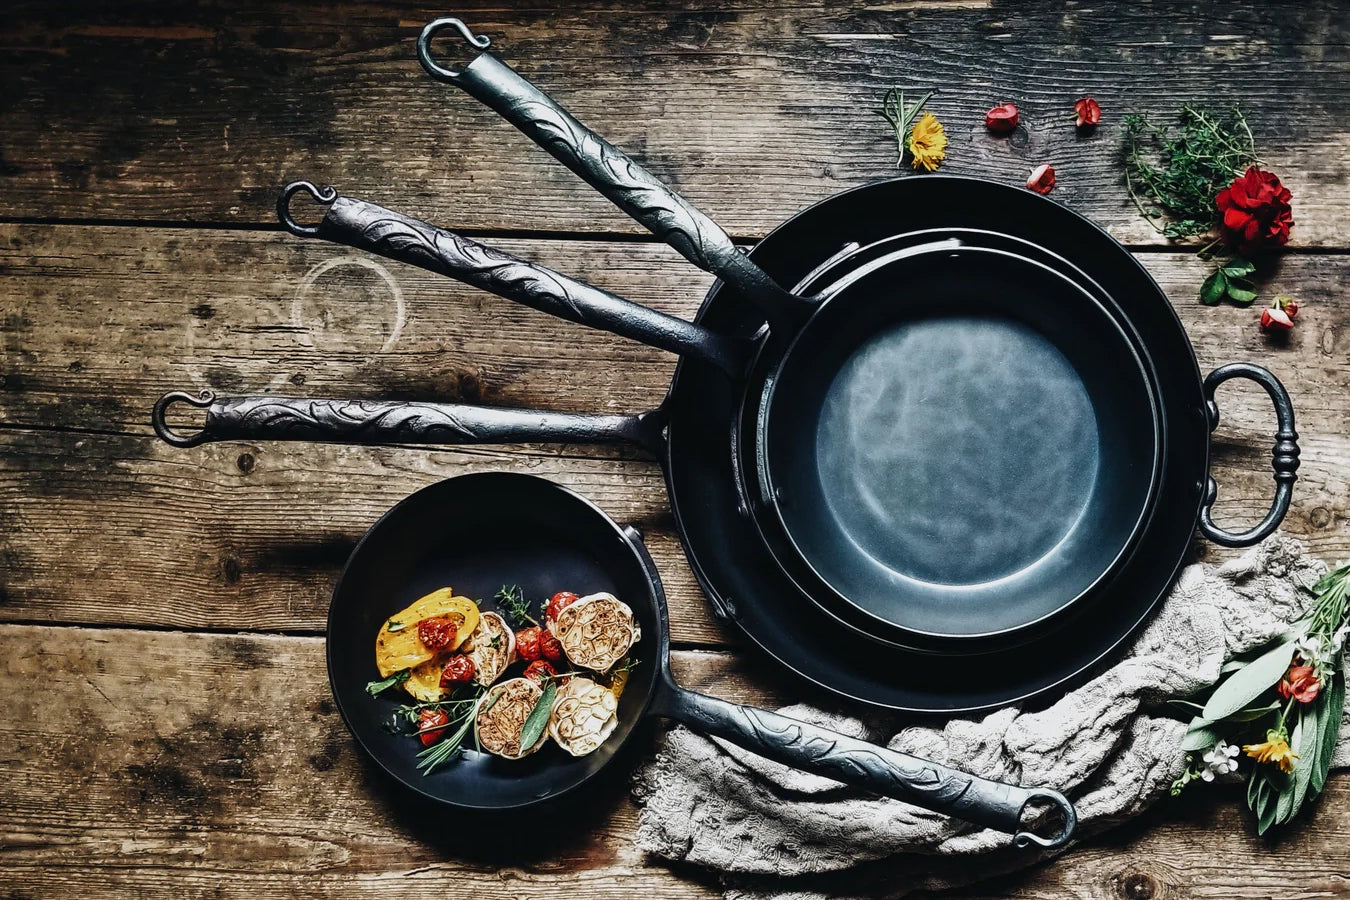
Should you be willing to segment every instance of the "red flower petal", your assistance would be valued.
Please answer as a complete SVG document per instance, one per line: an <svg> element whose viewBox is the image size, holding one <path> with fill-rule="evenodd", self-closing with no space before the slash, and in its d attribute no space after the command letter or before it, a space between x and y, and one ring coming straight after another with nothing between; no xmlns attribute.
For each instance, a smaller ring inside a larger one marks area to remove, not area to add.
<svg viewBox="0 0 1350 900"><path fill-rule="evenodd" d="M1100 121L1101 109L1100 105L1092 97L1084 97L1075 102L1075 110L1077 114L1076 126L1080 127L1097 125Z"/></svg>
<svg viewBox="0 0 1350 900"><path fill-rule="evenodd" d="M1056 184L1056 177L1054 168L1048 164L1043 164L1032 171L1026 183L1027 188L1042 194L1048 194Z"/></svg>

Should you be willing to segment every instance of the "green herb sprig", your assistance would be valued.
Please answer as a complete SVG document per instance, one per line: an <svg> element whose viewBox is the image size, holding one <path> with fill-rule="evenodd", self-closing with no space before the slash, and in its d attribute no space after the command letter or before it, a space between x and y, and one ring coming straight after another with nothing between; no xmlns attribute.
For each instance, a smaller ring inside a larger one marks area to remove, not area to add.
<svg viewBox="0 0 1350 900"><path fill-rule="evenodd" d="M410 670L405 669L394 673L388 677L384 679L367 683L365 689L371 696L375 696L392 687L400 685L407 681L410 676Z"/></svg>
<svg viewBox="0 0 1350 900"><path fill-rule="evenodd" d="M1224 114L1187 104L1182 107L1179 127L1159 127L1144 114L1130 113L1123 118L1125 133L1125 169L1128 192L1139 211L1155 230L1169 238L1177 239L1207 232L1214 226L1217 213L1214 197L1248 166L1259 164L1252 133L1240 108L1235 105Z"/></svg>
<svg viewBox="0 0 1350 900"><path fill-rule="evenodd" d="M881 107L877 112L890 123L894 131L897 144L897 168L901 165L908 151L908 138L914 123L921 113L926 103L933 95L934 91L928 91L916 102L911 105L906 104L903 92L895 88L891 88L883 96Z"/></svg>
<svg viewBox="0 0 1350 900"><path fill-rule="evenodd" d="M538 626L539 622L530 614L530 605L524 598L522 589L517 585L503 585L494 596L500 612L508 621L514 629L520 629L527 623Z"/></svg>
<svg viewBox="0 0 1350 900"><path fill-rule="evenodd" d="M1288 822L1324 789L1340 731L1346 691L1342 662L1350 632L1350 564L1325 574L1311 589L1316 596L1312 610L1282 638L1252 658L1229 662L1223 670L1224 677L1204 704L1183 703L1197 710L1184 735L1182 749L1188 752L1186 772L1171 786L1174 796L1195 780L1213 780L1216 774L1236 769L1236 748L1227 743L1250 739L1241 749L1256 760L1250 768L1247 802L1256 817L1258 833ZM1307 675L1310 667L1316 680L1317 695L1303 703L1292 689L1285 698L1276 688L1284 679ZM1273 756L1262 756L1263 749L1277 751ZM1283 759L1290 771L1286 772L1278 761ZM1195 755L1209 749L1200 761ZM1306 667L1295 673L1292 666Z"/></svg>

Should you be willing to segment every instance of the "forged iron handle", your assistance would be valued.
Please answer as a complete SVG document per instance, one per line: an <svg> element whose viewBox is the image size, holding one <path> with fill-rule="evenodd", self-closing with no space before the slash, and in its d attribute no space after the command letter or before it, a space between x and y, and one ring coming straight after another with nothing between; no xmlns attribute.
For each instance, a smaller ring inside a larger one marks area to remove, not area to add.
<svg viewBox="0 0 1350 900"><path fill-rule="evenodd" d="M163 396L153 408L152 423L161 440L181 448L221 440L283 440L377 445L392 444L477 444L531 442L568 443L632 443L658 453L663 441L664 414L661 410L634 416L591 415L481 407L459 404L286 398L269 396L217 397L208 390L196 395L176 390ZM185 434L168 427L168 409L177 402L205 410L204 421L199 431Z"/></svg>
<svg viewBox="0 0 1350 900"><path fill-rule="evenodd" d="M550 269L364 200L339 195L334 188L301 181L286 186L278 201L278 218L292 234L326 239L444 275L556 317L630 338L657 348L707 361L738 377L748 360L748 344L640 305ZM328 208L317 226L300 226L290 211L291 200L302 190Z"/></svg>
<svg viewBox="0 0 1350 900"><path fill-rule="evenodd" d="M1068 799L1053 789L1020 787L985 779L768 711L738 705L677 687L668 679L658 713L676 719L698 732L723 738L757 754L792 767L989 828L1013 834L1014 846L1059 847L1068 841L1076 828L1076 811ZM1023 817L1029 805L1057 808L1062 821L1056 833L1046 838L1026 828Z"/></svg>
<svg viewBox="0 0 1350 900"><path fill-rule="evenodd" d="M491 53L485 52L491 41L486 36L476 35L458 18L439 18L426 25L417 41L419 60L432 77L456 85L500 115L625 212L697 266L723 280L755 303L772 327L794 332L816 306L814 300L790 294L737 248L722 228L617 148L587 128L559 104ZM442 67L432 56L431 43L439 32L453 28L477 53L469 63L457 69Z"/></svg>
<svg viewBox="0 0 1350 900"><path fill-rule="evenodd" d="M1247 531L1236 533L1225 530L1213 522L1212 507L1217 498L1217 485L1213 476L1207 476L1205 495L1199 518L1200 531L1210 540L1224 547L1248 547L1266 538L1278 528L1289 508L1300 462L1300 451L1293 407L1288 393L1275 375L1265 368L1250 363L1233 363L1214 370L1204 381L1204 393L1211 432L1219 425L1220 415L1215 393L1219 385L1232 378L1248 378L1262 386L1272 401L1277 417L1276 442L1272 450L1272 465L1276 487L1274 499L1268 512L1260 523Z"/></svg>

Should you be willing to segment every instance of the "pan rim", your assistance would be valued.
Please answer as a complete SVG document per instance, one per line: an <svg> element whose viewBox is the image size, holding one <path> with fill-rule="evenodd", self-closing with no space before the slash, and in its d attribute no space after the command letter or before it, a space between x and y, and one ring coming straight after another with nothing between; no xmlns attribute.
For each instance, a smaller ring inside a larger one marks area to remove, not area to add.
<svg viewBox="0 0 1350 900"><path fill-rule="evenodd" d="M577 503L604 524L634 557L634 564L646 574L646 568L630 538L619 524L593 501L568 487L549 479L527 473L494 470L464 473L437 480L412 492L384 511L360 538L348 557L333 589L325 629L325 661L330 693L344 726L363 752L390 781L426 800L452 808L485 813L516 812L553 803L573 793L607 771L633 741L642 721L648 717L669 659L669 618L664 592L647 578L650 599L659 627L659 634L654 636L657 657L652 685L633 716L633 726L612 749L609 759L563 789L513 803L486 804L449 799L405 778L391 767L354 724L337 683L332 636L337 608L336 601L362 548L378 529L386 528L390 520L432 491L443 490L448 483L462 484L472 481L508 481L531 485L530 490L554 491Z"/></svg>
<svg viewBox="0 0 1350 900"><path fill-rule="evenodd" d="M1002 628L985 631L953 633L929 630L892 621L867 608L833 583L804 550L785 517L775 482L769 433L773 427L774 407L783 380L777 375L789 368L794 353L799 351L803 337L809 334L811 322L799 329L776 362L773 375L766 382L755 414L755 458L757 473L764 481L763 499L796 559L807 568L811 580L829 594L827 605L848 609L867 625L844 618L840 620L864 636L890 644L868 626L921 641L971 644L1008 638L1039 627L1063 614L1094 592L1131 557L1154 514L1162 475L1162 462L1166 449L1166 427L1148 353L1122 324L1114 310L1079 283L1042 262L998 248L966 246L961 251L1010 259L1044 272L1087 301L1132 358L1152 424L1150 470L1147 486L1127 535L1109 561L1086 585L1070 598L1036 618ZM887 264L885 258L848 271L822 291L828 298L811 318L813 322L839 294L846 292L851 284Z"/></svg>

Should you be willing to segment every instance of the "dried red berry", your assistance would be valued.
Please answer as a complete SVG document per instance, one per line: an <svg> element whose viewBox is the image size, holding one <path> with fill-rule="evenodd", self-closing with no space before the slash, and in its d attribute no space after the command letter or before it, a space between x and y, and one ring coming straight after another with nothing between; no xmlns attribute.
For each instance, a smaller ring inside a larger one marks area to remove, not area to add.
<svg viewBox="0 0 1350 900"><path fill-rule="evenodd" d="M1013 131L1019 123L1020 117L1018 108L1014 103L1006 102L997 105L986 112L986 127L993 132L1003 134Z"/></svg>

